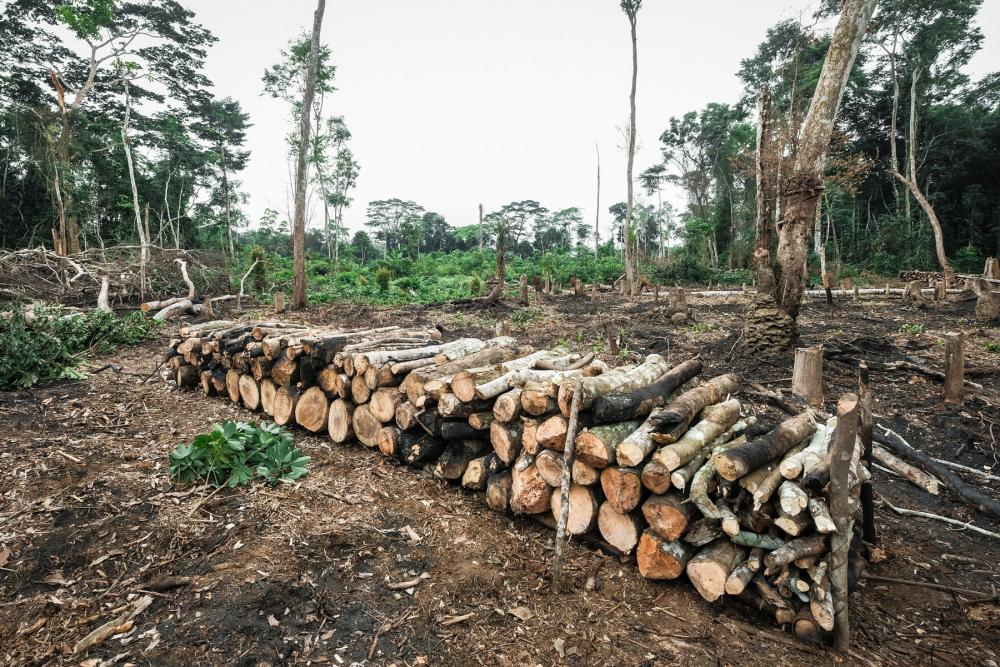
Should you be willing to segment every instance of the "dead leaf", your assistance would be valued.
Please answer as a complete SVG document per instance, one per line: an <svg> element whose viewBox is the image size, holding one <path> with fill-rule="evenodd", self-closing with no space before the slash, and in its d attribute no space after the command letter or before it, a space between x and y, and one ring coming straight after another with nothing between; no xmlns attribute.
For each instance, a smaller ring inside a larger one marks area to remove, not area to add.
<svg viewBox="0 0 1000 667"><path fill-rule="evenodd" d="M270 615L267 617L267 621L270 627L274 628L279 626L280 622L276 619L274 615Z"/></svg>
<svg viewBox="0 0 1000 667"><path fill-rule="evenodd" d="M556 651L560 657L565 657L565 641L561 638L556 638L553 643Z"/></svg>
<svg viewBox="0 0 1000 667"><path fill-rule="evenodd" d="M520 606L509 610L508 613L523 621L527 621L535 617L535 613L526 607Z"/></svg>
<svg viewBox="0 0 1000 667"><path fill-rule="evenodd" d="M9 561L10 555L10 550L6 548L0 548L0 567L4 567Z"/></svg>

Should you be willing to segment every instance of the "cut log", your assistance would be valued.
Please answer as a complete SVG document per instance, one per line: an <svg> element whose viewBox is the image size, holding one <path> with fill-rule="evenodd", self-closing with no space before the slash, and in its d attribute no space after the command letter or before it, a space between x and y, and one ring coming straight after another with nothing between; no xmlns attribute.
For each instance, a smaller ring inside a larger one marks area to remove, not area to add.
<svg viewBox="0 0 1000 667"><path fill-rule="evenodd" d="M259 381L266 377L270 377L270 371L272 362L264 357L255 357L250 360L250 368L253 378Z"/></svg>
<svg viewBox="0 0 1000 667"><path fill-rule="evenodd" d="M442 377L450 377L462 370L479 367L487 366L530 354L533 349L529 347L519 348L514 346L515 342L513 338L495 338L485 342L487 348L442 365L437 364L413 371L406 377L401 385L409 400L413 402L425 394L424 385L431 380Z"/></svg>
<svg viewBox="0 0 1000 667"><path fill-rule="evenodd" d="M763 553L761 549L754 549L750 551L750 556L734 569L728 578L725 584L725 593L729 595L739 595L744 591L753 579L757 571L759 571Z"/></svg>
<svg viewBox="0 0 1000 667"><path fill-rule="evenodd" d="M688 381L702 372L702 364L700 360L692 359L675 366L652 383L634 390L628 393L596 397L591 407L595 424L608 424L633 420L647 416L653 409L665 405L671 394Z"/></svg>
<svg viewBox="0 0 1000 667"><path fill-rule="evenodd" d="M716 457L716 467L720 475L726 479L733 481L762 465L780 456L812 434L817 429L811 410L802 414L785 421L766 435L724 452Z"/></svg>
<svg viewBox="0 0 1000 667"><path fill-rule="evenodd" d="M539 445L537 438L537 430L539 423L533 419L522 417L521 422L522 426L521 441L522 449L526 454L535 455L543 448Z"/></svg>
<svg viewBox="0 0 1000 667"><path fill-rule="evenodd" d="M464 402L452 393L445 393L438 402L437 409L441 417L456 419L468 419L469 416L475 413L487 411L492 409L492 401L480 400L476 400Z"/></svg>
<svg viewBox="0 0 1000 667"><path fill-rule="evenodd" d="M672 494L652 495L642 504L642 513L651 530L663 539L670 540L677 540L687 531L689 524L696 518L697 512L693 505L686 503L679 497Z"/></svg>
<svg viewBox="0 0 1000 667"><path fill-rule="evenodd" d="M790 480L786 480L778 487L778 501L781 509L786 515L796 516L808 509L809 497L798 484Z"/></svg>
<svg viewBox="0 0 1000 667"><path fill-rule="evenodd" d="M435 427L431 428L430 432L439 434L444 439L449 441L479 438L482 435L465 420L440 420L439 424Z"/></svg>
<svg viewBox="0 0 1000 667"><path fill-rule="evenodd" d="M270 416L273 416L274 410L273 406L275 397L277 390L277 386L270 378L265 378L260 381L259 387L260 393L260 401L263 411Z"/></svg>
<svg viewBox="0 0 1000 667"><path fill-rule="evenodd" d="M939 495L940 489L940 482L934 477L907 463L884 448L876 446L872 450L872 457L885 467L932 495Z"/></svg>
<svg viewBox="0 0 1000 667"><path fill-rule="evenodd" d="M598 483L600 478L600 474L598 470L575 458L571 470L571 478L573 483L588 486L592 486Z"/></svg>
<svg viewBox="0 0 1000 667"><path fill-rule="evenodd" d="M689 492L689 502L693 503L706 518L718 520L722 519L715 504L708 498L708 492L716 473L716 461L726 450L740 446L747 441L744 435L736 439L720 445L713 450L713 455L708 458L705 463L695 474L691 482Z"/></svg>
<svg viewBox="0 0 1000 667"><path fill-rule="evenodd" d="M718 540L703 548L691 558L686 567L686 572L692 583L705 600L712 602L718 600L725 592L725 586L729 577L736 568L745 558L747 553L745 549L727 540Z"/></svg>
<svg viewBox="0 0 1000 667"><path fill-rule="evenodd" d="M519 413L522 409L527 415L540 416L554 412L557 408L558 385L551 381L539 382L529 382L518 388L513 389L497 398L498 405L500 400L514 392L518 393L519 401L517 409Z"/></svg>
<svg viewBox="0 0 1000 667"><path fill-rule="evenodd" d="M682 436L679 440L660 449L653 456L657 460L669 470L673 471L697 457L700 452L712 443L738 421L740 414L740 403L735 398L724 402L705 407L702 413L702 419Z"/></svg>
<svg viewBox="0 0 1000 667"><path fill-rule="evenodd" d="M490 440L497 455L501 460L509 464L514 462L520 454L522 449L522 439L523 425L519 422L506 423L495 421L490 425Z"/></svg>
<svg viewBox="0 0 1000 667"><path fill-rule="evenodd" d="M299 382L299 365L298 358L301 353L301 348L297 347L290 347L283 350L281 354L273 361L271 368L271 377L278 385L287 385Z"/></svg>
<svg viewBox="0 0 1000 667"><path fill-rule="evenodd" d="M656 444L651 437L655 424L652 416L656 414L655 410L648 418L618 444L615 451L615 459L618 464L629 466L638 466L655 450Z"/></svg>
<svg viewBox="0 0 1000 667"><path fill-rule="evenodd" d="M375 418L367 404L356 405L352 415L352 426L355 436L360 442L368 447L376 447L378 443L378 434L382 427L382 422Z"/></svg>
<svg viewBox="0 0 1000 667"><path fill-rule="evenodd" d="M505 511L510 508L512 492L512 471L509 468L496 474L490 475L487 481L486 497L488 506L495 511Z"/></svg>
<svg viewBox="0 0 1000 667"><path fill-rule="evenodd" d="M203 394L207 396L212 396L215 392L212 382L212 371L208 370L204 370L199 373L199 379Z"/></svg>
<svg viewBox="0 0 1000 667"><path fill-rule="evenodd" d="M649 416L658 435L657 441L661 444L668 444L680 438L696 415L709 405L721 402L739 389L739 378L734 373L715 377L701 385L680 395L669 403L667 407L656 411Z"/></svg>
<svg viewBox="0 0 1000 667"><path fill-rule="evenodd" d="M230 400L235 403L240 401L239 385L240 373L234 369L229 369L226 374L226 387Z"/></svg>
<svg viewBox="0 0 1000 667"><path fill-rule="evenodd" d="M598 503L592 489L586 486L572 484L569 489L569 512L566 527L568 533L574 535L581 535L591 531L597 526L598 518ZM553 516L559 518L561 510L561 493L552 493L550 503Z"/></svg>
<svg viewBox="0 0 1000 667"><path fill-rule="evenodd" d="M295 405L295 422L313 433L321 433L328 425L329 401L322 389L316 385L303 391Z"/></svg>
<svg viewBox="0 0 1000 667"><path fill-rule="evenodd" d="M384 426L379 432L377 438L377 444L380 451L384 456L394 457L398 455L400 451L399 435L402 431L396 426Z"/></svg>
<svg viewBox="0 0 1000 667"><path fill-rule="evenodd" d="M285 385L279 388L275 395L273 402L274 415L273 415L275 423L279 425L287 425L295 423L295 407L301 391L296 387Z"/></svg>
<svg viewBox="0 0 1000 667"><path fill-rule="evenodd" d="M810 498L808 508L817 532L824 534L834 533L837 529L830 515L829 509L824 498Z"/></svg>
<svg viewBox="0 0 1000 667"><path fill-rule="evenodd" d="M256 412L260 407L260 389L258 384L251 375L244 374L239 376L238 384L240 397L245 407Z"/></svg>
<svg viewBox="0 0 1000 667"><path fill-rule="evenodd" d="M522 410L521 401L522 388L515 388L497 397L495 404L494 402L493 412L496 419L502 422L512 422L519 418Z"/></svg>
<svg viewBox="0 0 1000 667"><path fill-rule="evenodd" d="M372 391L365 382L363 374L356 374L352 377L351 386L351 396L355 404L359 405L367 403L371 397Z"/></svg>
<svg viewBox="0 0 1000 667"><path fill-rule="evenodd" d="M191 299L185 299L175 302L163 308L153 316L154 320L162 322L181 315L191 310L194 304Z"/></svg>
<svg viewBox="0 0 1000 667"><path fill-rule="evenodd" d="M533 456L528 455L521 455L512 468L511 509L515 514L536 514L550 510L550 499L553 489L547 484L535 465Z"/></svg>
<svg viewBox="0 0 1000 667"><path fill-rule="evenodd" d="M176 371L174 377L176 385L180 388L188 388L198 386L200 382L198 367L190 364L179 365Z"/></svg>
<svg viewBox="0 0 1000 667"><path fill-rule="evenodd" d="M764 558L765 572L769 576L796 560L825 553L828 549L828 542L825 535L814 535L812 536L799 538L788 542L783 546L768 553Z"/></svg>
<svg viewBox="0 0 1000 667"><path fill-rule="evenodd" d="M446 442L440 438L424 433L415 432L410 434L408 438L404 438L404 431L400 435L400 459L411 465L421 465L436 461L446 449Z"/></svg>
<svg viewBox="0 0 1000 667"><path fill-rule="evenodd" d="M467 422L470 426L472 428L478 431L488 430L495 418L492 411L486 411L482 412L479 412L469 415Z"/></svg>
<svg viewBox="0 0 1000 667"><path fill-rule="evenodd" d="M345 442L354 435L353 426L353 418L354 406L349 399L337 399L332 402L329 408L328 421L328 433L332 441L339 443Z"/></svg>
<svg viewBox="0 0 1000 667"><path fill-rule="evenodd" d="M409 401L405 401L397 406L394 417L396 424L401 430L408 430L418 425L417 418L418 409Z"/></svg>
<svg viewBox="0 0 1000 667"><path fill-rule="evenodd" d="M548 485L555 488L560 486L563 467L562 455L552 450L544 449L535 458L535 465L539 473Z"/></svg>
<svg viewBox="0 0 1000 667"><path fill-rule="evenodd" d="M639 512L635 511L625 514L617 512L606 502L600 504L598 515L598 530L604 540L618 553L624 555L630 554L639 542L644 527L642 518Z"/></svg>
<svg viewBox="0 0 1000 667"><path fill-rule="evenodd" d="M662 539L650 530L646 530L642 534L636 554L637 563L640 575L647 579L660 580L670 580L678 578L684 572L692 557L693 549L690 545L682 541L670 541Z"/></svg>
<svg viewBox="0 0 1000 667"><path fill-rule="evenodd" d="M470 460L462 477L461 483L463 488L475 491L482 491L487 488L488 474L486 461L487 457L483 456Z"/></svg>
<svg viewBox="0 0 1000 667"><path fill-rule="evenodd" d="M386 423L392 422L395 418L396 408L403 403L404 397L399 391L397 387L382 387L374 391L371 396L369 403L370 408L373 416L381 422Z"/></svg>
<svg viewBox="0 0 1000 667"><path fill-rule="evenodd" d="M468 439L470 440L453 441L449 443L433 468L433 474L440 479L451 480L458 480L462 478L470 461L482 454L487 449L487 445L484 441L477 439Z"/></svg>
<svg viewBox="0 0 1000 667"><path fill-rule="evenodd" d="M670 485L679 490L684 491L695 475L708 459L716 448L724 446L731 442L756 424L756 417L752 415L739 420L707 447L701 449L696 456L682 466L669 473ZM662 470L667 470L662 465Z"/></svg>
<svg viewBox="0 0 1000 667"><path fill-rule="evenodd" d="M780 461L773 461L744 476L740 480L740 485L752 493L755 510L759 510L771 497L780 486L784 479L781 473L781 464L788 459L798 456L807 447L804 442L790 448ZM750 478L757 478L757 482L752 482Z"/></svg>
<svg viewBox="0 0 1000 667"><path fill-rule="evenodd" d="M810 468L821 459L826 457L836 424L836 417L831 417L825 425L818 425L807 446L796 454L784 457L780 464L780 474L786 479L794 480L800 477L806 468Z"/></svg>
<svg viewBox="0 0 1000 667"><path fill-rule="evenodd" d="M683 541L695 548L699 548L719 539L725 536L717 520L706 518L702 518L691 523L687 532L683 537Z"/></svg>
<svg viewBox="0 0 1000 667"><path fill-rule="evenodd" d="M614 466L601 470L601 485L608 502L614 510L620 513L628 513L638 507L643 497L643 490L640 470L636 468L622 468Z"/></svg>
<svg viewBox="0 0 1000 667"><path fill-rule="evenodd" d="M608 396L615 393L628 393L650 384L670 370L666 360L658 354L652 354L641 364L632 368L621 367L595 377L580 377L570 379L560 384L558 399L559 409L565 417L569 415L570 403L575 386L579 383L581 390L581 411L590 407L597 396Z"/></svg>
<svg viewBox="0 0 1000 667"><path fill-rule="evenodd" d="M662 494L667 492L671 486L671 472L666 469L662 464L651 460L645 464L642 470L641 479L644 487L654 493Z"/></svg>
<svg viewBox="0 0 1000 667"><path fill-rule="evenodd" d="M616 462L616 450L622 441L639 427L639 421L625 421L618 423L598 426L583 430L576 438L576 454L580 460L596 468L605 468Z"/></svg>
<svg viewBox="0 0 1000 667"><path fill-rule="evenodd" d="M803 535L812 524L809 513L803 512L792 515L779 507L778 514L774 521L774 525L791 537L798 537Z"/></svg>

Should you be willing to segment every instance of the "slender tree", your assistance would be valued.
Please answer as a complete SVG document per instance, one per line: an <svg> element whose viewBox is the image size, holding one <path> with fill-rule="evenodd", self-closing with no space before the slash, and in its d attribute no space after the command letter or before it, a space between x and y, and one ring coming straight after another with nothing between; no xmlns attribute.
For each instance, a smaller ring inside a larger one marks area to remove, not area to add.
<svg viewBox="0 0 1000 667"><path fill-rule="evenodd" d="M635 262L631 236L631 230L633 219L634 193L633 170L636 142L636 106L635 102L637 82L637 37L636 28L637 14L642 4L642 0L621 0L621 7L629 20L632 50L632 70L630 94L630 120L627 145L627 209L623 232L625 269L625 278L629 294L635 293Z"/></svg>
<svg viewBox="0 0 1000 667"><path fill-rule="evenodd" d="M293 301L296 308L303 308L307 305L305 266L305 219L307 172L307 148L310 143L311 113L316 84L316 76L321 46L320 35L326 0L319 0L315 11L305 91L300 112L300 126L295 184L295 207L293 223L293 270L294 278Z"/></svg>

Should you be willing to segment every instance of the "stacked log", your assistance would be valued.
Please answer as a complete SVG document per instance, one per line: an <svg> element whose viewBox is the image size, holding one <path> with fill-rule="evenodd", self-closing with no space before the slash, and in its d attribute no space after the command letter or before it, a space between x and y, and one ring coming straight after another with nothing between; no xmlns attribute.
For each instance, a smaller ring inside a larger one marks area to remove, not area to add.
<svg viewBox="0 0 1000 667"><path fill-rule="evenodd" d="M575 455L570 476L568 533L600 543L607 550L626 557L634 554L641 576L662 580L687 577L707 601L731 595L769 613L780 623L830 632L833 618L828 572L831 534L835 533L825 481L829 479L829 449L835 424L817 424L811 411L766 430L734 397L741 379L727 374L701 380L702 362L692 359L672 367L655 353L636 365L609 369L606 363L560 349L536 351L504 336L486 340L467 338L445 342L437 330L407 330L397 327L358 330L275 323L207 323L182 329L163 356L177 387L199 386L204 393L224 395L252 410L263 410L279 424L297 424L341 444L353 440L471 492L482 492L490 509L533 517L551 526L562 510L563 449L567 446L567 400L579 386L578 434L572 444ZM864 480L864 468L855 465L854 481Z"/></svg>

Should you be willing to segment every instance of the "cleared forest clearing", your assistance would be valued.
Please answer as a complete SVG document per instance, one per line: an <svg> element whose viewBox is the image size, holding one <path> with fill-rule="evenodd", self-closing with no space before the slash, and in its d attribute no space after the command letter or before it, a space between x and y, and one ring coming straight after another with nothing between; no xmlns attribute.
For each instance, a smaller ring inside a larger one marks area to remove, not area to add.
<svg viewBox="0 0 1000 667"><path fill-rule="evenodd" d="M531 520L487 512L481 498L380 458L357 443L340 445L297 429L295 443L313 458L309 473L295 485L228 490L178 489L166 474L167 453L217 421L251 419L251 413L230 403L172 389L158 380L143 384L165 339L98 362L119 364L78 383L0 394L0 431L6 434L1 523L0 634L8 662L68 661L75 642L146 594L152 601L130 629L91 650L89 657L131 662L237 664L369 661L373 664L705 664L763 664L832 662L834 653L803 644L744 607L710 605L688 583L650 582L616 558L571 541L567 553L565 593L551 592L552 533ZM860 663L897 664L904 660L969 664L996 660L994 641L998 628L996 544L988 538L916 518L896 516L880 501L875 518L880 542L867 569L871 575L983 592L982 598L870 579L851 598L852 657ZM933 368L942 368L941 334L959 325L966 331L966 366L983 391L971 392L960 410L941 406L939 381L903 370L871 373L878 419L931 455L979 469L995 464L1000 398L992 375L974 376L995 367L995 329L975 326L973 302L955 302L929 310L902 305L894 298L807 304L798 320L802 346L824 345L874 358L917 357ZM656 352L676 363L700 352L707 377L731 371L770 389L789 387L792 353L764 359L733 355L746 303L692 300L694 323L673 325L662 303L630 302L603 293L598 304L570 295L543 298L529 308L502 311L475 305L381 309L344 305L294 315L315 324L353 322L443 327L447 341L462 336L490 337L498 316L510 317L518 341L540 348L559 344L618 363ZM875 492L896 506L944 514L995 531L998 525L948 494L931 497L905 481L876 471ZM828 359L823 373L828 405L856 386L856 370ZM775 422L785 415L750 396L739 398ZM969 479L995 497L1000 483ZM612 356L609 335L624 352Z"/></svg>

